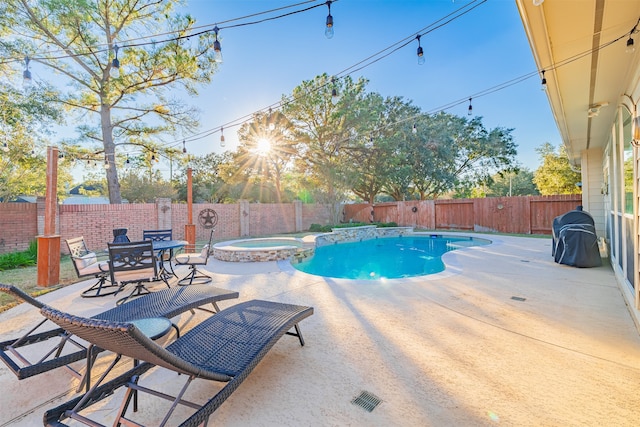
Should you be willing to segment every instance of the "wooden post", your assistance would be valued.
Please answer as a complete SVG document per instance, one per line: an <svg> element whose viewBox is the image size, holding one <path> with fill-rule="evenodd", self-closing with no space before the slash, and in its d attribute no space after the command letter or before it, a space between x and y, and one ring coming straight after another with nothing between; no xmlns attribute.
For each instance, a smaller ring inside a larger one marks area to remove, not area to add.
<svg viewBox="0 0 640 427"><path fill-rule="evenodd" d="M188 216L187 220L187 224L185 224L185 238L189 243L186 249L189 252L195 252L196 232L195 224L193 224L192 180L192 169L188 167L187 172L187 212Z"/></svg>
<svg viewBox="0 0 640 427"><path fill-rule="evenodd" d="M47 154L46 191L45 204L44 235L38 237L37 268L37 285L45 287L52 286L59 284L60 264L60 236L55 234L55 228L57 212L57 175L58 149L54 147L48 147Z"/></svg>

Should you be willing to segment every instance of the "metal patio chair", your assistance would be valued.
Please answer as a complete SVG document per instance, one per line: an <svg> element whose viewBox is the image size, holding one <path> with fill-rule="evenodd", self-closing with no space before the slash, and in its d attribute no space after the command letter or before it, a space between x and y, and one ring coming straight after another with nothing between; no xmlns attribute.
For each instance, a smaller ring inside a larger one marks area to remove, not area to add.
<svg viewBox="0 0 640 427"><path fill-rule="evenodd" d="M83 236L65 240L78 278L84 278L92 276L96 278L97 282L88 289L82 292L81 296L86 298L97 297L115 294L119 290L118 286L109 281L110 272L109 271L109 264L107 260L100 261L98 255L94 252L89 250Z"/></svg>
<svg viewBox="0 0 640 427"><path fill-rule="evenodd" d="M121 304L132 298L147 294L151 292L146 286L147 283L163 281L169 289L170 286L165 275L159 274L162 270L157 257L155 254L152 241L144 241L124 243L108 243L109 259L109 268L111 276L111 282L119 286L118 292L125 288L127 284L135 283L134 289L125 297L118 300L116 304Z"/></svg>
<svg viewBox="0 0 640 427"><path fill-rule="evenodd" d="M189 265L189 271L188 275L178 281L178 285L185 286L195 284L202 284L211 282L212 278L205 273L197 269L197 266L203 266L207 264L210 254L214 230L212 229L210 233L210 237L208 243L203 246L200 252L186 253L179 254L174 257L177 265Z"/></svg>

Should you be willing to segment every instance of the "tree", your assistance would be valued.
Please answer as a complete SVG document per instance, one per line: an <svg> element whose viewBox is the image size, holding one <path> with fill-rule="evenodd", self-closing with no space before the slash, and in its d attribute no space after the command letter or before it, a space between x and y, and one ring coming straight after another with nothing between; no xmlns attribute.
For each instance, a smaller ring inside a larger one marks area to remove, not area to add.
<svg viewBox="0 0 640 427"><path fill-rule="evenodd" d="M47 163L44 156L47 143L46 136L46 129L51 123L59 118L60 111L52 107L47 101L49 94L45 87L25 94L10 85L6 83L0 85L0 162L0 202L6 202L14 200L17 195L31 195L44 196L46 192L46 177ZM71 163L62 158L58 162L58 187L57 192L59 199L65 195L65 187L73 181L69 171Z"/></svg>
<svg viewBox="0 0 640 427"><path fill-rule="evenodd" d="M488 179L478 183L482 185L471 188L458 188L454 197L492 197L515 196L540 195L539 191L533 182L533 172L526 168L512 168L497 173L493 175Z"/></svg>
<svg viewBox="0 0 640 427"><path fill-rule="evenodd" d="M339 204L344 200L355 179L353 166L349 161L348 151L353 148L353 140L358 137L358 117L363 113L362 100L365 95L366 80L360 78L356 83L349 77L338 79L331 79L328 75L323 74L294 88L292 100L283 100L283 113L292 123L296 129L295 137L298 143L298 155L296 159L296 171L307 178L312 184L315 190L314 198L320 203L330 203L334 205L334 221L339 218Z"/></svg>
<svg viewBox="0 0 640 427"><path fill-rule="evenodd" d="M234 156L239 169L238 173L255 178L261 190L265 189L269 183L273 183L276 203L281 203L283 198L282 178L285 172L291 169L293 156L296 154L293 124L280 112L264 114L257 114L251 122L243 124L238 132L240 144ZM258 199L262 201L268 201L262 190Z"/></svg>
<svg viewBox="0 0 640 427"><path fill-rule="evenodd" d="M169 97L171 90L181 87L191 94L196 94L196 84L209 82L216 69L213 45L215 35L206 31L193 42L187 37L196 22L190 17L177 15L172 10L175 2L127 0L43 0L36 2L25 0L6 0L0 4L0 30L10 35L10 40L3 44L4 56L23 57L27 54L31 62L51 69L70 86L67 90L61 90L56 101L77 115L80 125L77 129L80 135L78 142L100 142L105 161L114 166L106 169L107 186L111 203L121 203L121 196L116 161L116 147L129 144L147 148L161 135L181 129L193 129L197 124L194 110ZM138 41L148 36L150 27L158 33L171 34L159 43ZM114 75L113 59L120 60L120 76Z"/></svg>
<svg viewBox="0 0 640 427"><path fill-rule="evenodd" d="M572 170L564 145L560 145L558 152L553 145L547 142L536 149L540 156L541 162L541 166L535 171L533 180L542 195L573 194L580 194L582 189L576 185L581 181L581 173Z"/></svg>
<svg viewBox="0 0 640 427"><path fill-rule="evenodd" d="M211 203L221 203L225 201L234 201L230 196L230 187L226 181L230 178L225 174L226 165L233 161L230 153L226 152L222 154L211 153L203 156L190 156L182 162L174 180L174 185L178 191L178 199L182 201L187 201L187 181L186 172L189 167L192 169L192 188L194 201L205 201Z"/></svg>

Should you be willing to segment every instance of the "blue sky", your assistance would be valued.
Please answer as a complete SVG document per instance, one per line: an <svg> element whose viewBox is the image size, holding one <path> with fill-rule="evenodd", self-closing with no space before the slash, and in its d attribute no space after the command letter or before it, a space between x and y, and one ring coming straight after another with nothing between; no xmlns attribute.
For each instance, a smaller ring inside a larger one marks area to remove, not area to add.
<svg viewBox="0 0 640 427"><path fill-rule="evenodd" d="M259 24L220 30L220 36L224 60L210 85L202 87L198 96L183 99L201 110L202 131L217 128L275 103L301 83L323 73L335 75L380 51L406 38L411 37L470 2L458 0L338 0L331 5L335 34L331 40L323 35L328 8L324 6L284 18ZM471 11L420 38L426 59L425 65L417 65L417 40L370 66L350 74L355 79L363 77L369 80L368 89L386 96L401 96L426 112L433 112L457 100L464 99L537 70L514 0L488 0ZM540 78L536 75L520 83L484 96L474 98L472 102L474 115L482 116L485 126L511 128L518 147L518 162L527 168L536 169L540 161L534 149L547 141L558 147L560 139L545 93L540 89ZM179 11L191 14L197 21L197 25L212 24L292 4L296 1L246 0L191 0ZM189 153L202 154L236 148L236 127L225 128L226 148L220 147L220 132L186 145ZM466 116L468 101L445 111ZM302 9L322 1L302 4L278 13Z"/></svg>

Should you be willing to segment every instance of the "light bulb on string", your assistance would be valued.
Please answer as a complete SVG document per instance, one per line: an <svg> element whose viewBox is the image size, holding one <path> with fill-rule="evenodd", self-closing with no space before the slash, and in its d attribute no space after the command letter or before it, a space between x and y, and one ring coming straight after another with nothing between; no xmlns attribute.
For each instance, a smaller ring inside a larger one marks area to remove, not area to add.
<svg viewBox="0 0 640 427"><path fill-rule="evenodd" d="M216 25L213 30L215 35L215 38L213 46L214 52L214 61L218 63L222 63L223 59L221 49L221 45L218 39L219 28Z"/></svg>
<svg viewBox="0 0 640 427"><path fill-rule="evenodd" d="M30 58L27 55L25 58L25 69L23 72L23 87L27 88L31 86L33 82L32 79L32 75L29 69Z"/></svg>
<svg viewBox="0 0 640 427"><path fill-rule="evenodd" d="M131 164L130 163L129 155L127 153L125 164L127 165Z"/></svg>
<svg viewBox="0 0 640 427"><path fill-rule="evenodd" d="M630 36L626 43L626 47L625 52L627 53L631 53L635 52L634 39Z"/></svg>
<svg viewBox="0 0 640 427"><path fill-rule="evenodd" d="M469 100L468 113L466 113L470 116L472 115L473 111L472 102L472 98L469 98Z"/></svg>
<svg viewBox="0 0 640 427"><path fill-rule="evenodd" d="M183 151L182 149L183 154L186 154L187 152L185 144L185 140L183 140Z"/></svg>
<svg viewBox="0 0 640 427"><path fill-rule="evenodd" d="M328 15L326 19L326 23L325 34L326 38L331 39L334 35L334 25L333 18L331 14L331 5L332 1L330 0L326 2L326 3L328 7Z"/></svg>
<svg viewBox="0 0 640 427"><path fill-rule="evenodd" d="M272 113L272 109L270 108L269 107L268 116L268 127L271 131L275 130L275 124L273 121Z"/></svg>
<svg viewBox="0 0 640 427"><path fill-rule="evenodd" d="M417 134L417 126L414 122L412 129L412 133L414 134Z"/></svg>
<svg viewBox="0 0 640 427"><path fill-rule="evenodd" d="M419 65L423 65L425 62L424 52L422 47L421 46L420 40L421 36L417 34L416 38L418 41L417 55L418 59L418 63Z"/></svg>
<svg viewBox="0 0 640 427"><path fill-rule="evenodd" d="M5 142L4 141L2 149L4 152L8 152L9 150L8 144L9 143Z"/></svg>
<svg viewBox="0 0 640 427"><path fill-rule="evenodd" d="M104 166L105 170L111 169L110 168L110 164L107 158L105 158Z"/></svg>
<svg viewBox="0 0 640 427"><path fill-rule="evenodd" d="M223 132L224 131L223 127L219 128L221 129L220 143L221 147L225 147L226 143L225 142L225 138Z"/></svg>
<svg viewBox="0 0 640 427"><path fill-rule="evenodd" d="M541 83L541 90L546 90L547 88L547 81L545 75L545 70L542 70L541 72L542 76Z"/></svg>
<svg viewBox="0 0 640 427"><path fill-rule="evenodd" d="M115 56L112 62L110 72L110 76L114 78L119 78L120 76L120 63L118 57L118 52L119 48L117 44L113 47Z"/></svg>

